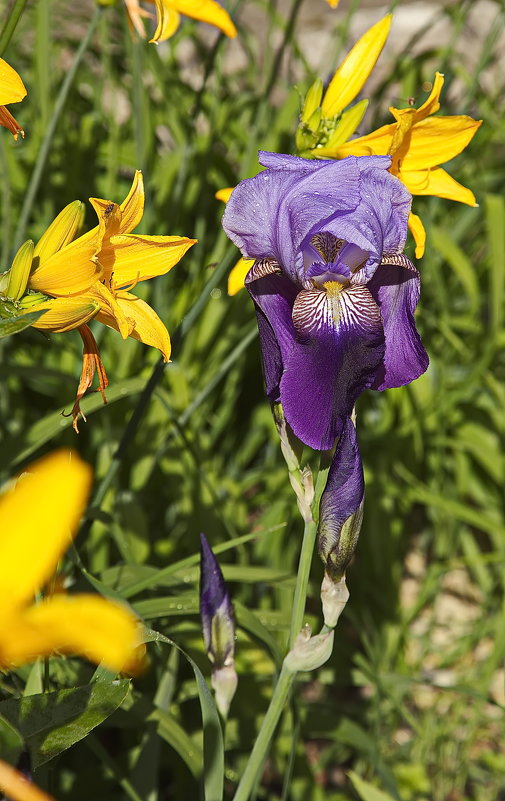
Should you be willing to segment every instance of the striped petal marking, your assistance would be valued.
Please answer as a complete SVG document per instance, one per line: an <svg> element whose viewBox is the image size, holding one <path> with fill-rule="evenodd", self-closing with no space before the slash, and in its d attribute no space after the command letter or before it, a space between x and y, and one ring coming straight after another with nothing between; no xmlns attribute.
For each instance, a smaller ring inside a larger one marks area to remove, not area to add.
<svg viewBox="0 0 505 801"><path fill-rule="evenodd" d="M246 276L244 282L246 285L266 276L277 273L282 273L282 269L277 261L269 258L258 260L256 260Z"/></svg>
<svg viewBox="0 0 505 801"><path fill-rule="evenodd" d="M336 281L330 281L324 284L324 289L303 290L298 294L293 307L292 317L295 328L302 338L330 332L337 332L342 328L365 334L383 326L379 308L366 286L358 285L345 285Z"/></svg>
<svg viewBox="0 0 505 801"><path fill-rule="evenodd" d="M347 241L338 238L329 232L323 231L313 236L310 241L311 245L317 250L326 263L330 263L336 261L341 249L343 248Z"/></svg>

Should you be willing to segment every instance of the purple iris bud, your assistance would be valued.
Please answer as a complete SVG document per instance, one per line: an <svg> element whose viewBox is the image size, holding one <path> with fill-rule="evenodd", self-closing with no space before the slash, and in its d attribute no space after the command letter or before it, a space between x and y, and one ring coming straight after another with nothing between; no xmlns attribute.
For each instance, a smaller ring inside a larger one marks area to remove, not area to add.
<svg viewBox="0 0 505 801"><path fill-rule="evenodd" d="M325 572L332 583L337 583L342 578L355 550L361 526L363 513L364 481L362 465L353 422L348 418L344 424L330 469L325 489L321 497L318 536L318 550L325 566Z"/></svg>
<svg viewBox="0 0 505 801"><path fill-rule="evenodd" d="M238 184L227 205L222 224L227 234L254 264L245 281L256 307L266 387L270 401L282 404L286 419L299 440L318 450L330 449L343 431L358 396L367 388L381 390L409 383L427 370L428 358L415 326L414 315L420 292L419 273L403 253L412 198L401 182L389 173L390 157L349 157L340 161L320 161L262 152L259 161L268 169Z"/></svg>
<svg viewBox="0 0 505 801"><path fill-rule="evenodd" d="M218 563L203 533L200 535L201 545L200 578L200 609L205 647L209 659L212 665L212 682L216 695L216 703L222 715L226 716L237 685L237 677L234 665L235 635L235 624L233 610L228 590Z"/></svg>

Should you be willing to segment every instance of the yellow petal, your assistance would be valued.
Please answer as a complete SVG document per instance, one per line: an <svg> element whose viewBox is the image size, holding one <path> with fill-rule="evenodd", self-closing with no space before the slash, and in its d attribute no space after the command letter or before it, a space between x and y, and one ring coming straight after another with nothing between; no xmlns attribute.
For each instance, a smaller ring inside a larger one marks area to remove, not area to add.
<svg viewBox="0 0 505 801"><path fill-rule="evenodd" d="M137 170L135 173L131 189L123 202L119 205L105 199L99 198L88 198L96 212L99 220L104 219L106 230L106 237L115 235L128 234L139 224L142 218L144 210L144 188L143 179L141 171Z"/></svg>
<svg viewBox="0 0 505 801"><path fill-rule="evenodd" d="M112 237L110 241L111 248L99 256L107 274L110 274L113 286L118 289L131 287L139 281L147 280L156 276L166 274L173 266L177 264L186 252L198 240L174 236L152 236L129 235Z"/></svg>
<svg viewBox="0 0 505 801"><path fill-rule="evenodd" d="M53 797L48 795L36 786L21 773L16 770L10 765L0 759L0 788L5 795L9 797L12 801L54 801Z"/></svg>
<svg viewBox="0 0 505 801"><path fill-rule="evenodd" d="M0 58L0 105L4 105L21 101L26 96L27 92L22 80L16 71L4 60Z"/></svg>
<svg viewBox="0 0 505 801"><path fill-rule="evenodd" d="M99 282L97 282L90 291L90 295L98 302L100 308L100 312L105 314L115 319L116 323L115 327L120 333L124 340L130 335L132 326L125 316L123 311L115 296L106 286ZM98 319L101 319L99 314Z"/></svg>
<svg viewBox="0 0 505 801"><path fill-rule="evenodd" d="M137 340L160 350L166 362L169 361L171 350L170 338L167 329L156 313L149 305L139 298L127 292L122 292L117 296L117 301L131 326L129 335ZM99 321L115 330L119 330L115 317L102 310L97 317Z"/></svg>
<svg viewBox="0 0 505 801"><path fill-rule="evenodd" d="M11 637L3 631L0 646L0 659L4 666L22 664L33 660L38 656L47 656L55 652L79 654L97 663L103 662L114 671L132 670L138 662L139 631L137 622L131 613L117 604L97 596L84 595L55 595L39 604L31 606L14 617Z"/></svg>
<svg viewBox="0 0 505 801"><path fill-rule="evenodd" d="M225 203L227 203L235 187L230 187L226 188L222 188L215 193L215 198Z"/></svg>
<svg viewBox="0 0 505 801"><path fill-rule="evenodd" d="M71 242L34 268L31 274L29 284L30 288L55 296L66 296L84 292L88 289L101 277L102 269L96 256L100 243L99 229L97 228L93 236L85 235Z"/></svg>
<svg viewBox="0 0 505 801"><path fill-rule="evenodd" d="M483 122L475 120L468 116L461 115L459 116L450 116L430 117L413 126L406 151L401 161L401 169L418 170L437 166L455 157L467 146Z"/></svg>
<svg viewBox="0 0 505 801"><path fill-rule="evenodd" d="M157 4L162 2L175 8L180 13L200 21L214 25L221 30L228 36L232 38L237 35L237 31L228 13L219 3L214 0L157 0Z"/></svg>
<svg viewBox="0 0 505 801"><path fill-rule="evenodd" d="M426 238L426 232L423 224L419 216L416 215L411 212L408 219L408 227L414 239L416 247L415 250L415 256L419 259L424 255Z"/></svg>
<svg viewBox="0 0 505 801"><path fill-rule="evenodd" d="M157 27L150 42L153 43L166 40L172 36L176 31L180 22L180 16L172 3L167 0L155 0L157 15Z"/></svg>
<svg viewBox="0 0 505 801"><path fill-rule="evenodd" d="M369 104L369 99L363 99L351 107L343 113L335 129L324 146L314 150L315 155L320 156L327 156L332 154L336 149L350 138L360 124L365 114Z"/></svg>
<svg viewBox="0 0 505 801"><path fill-rule="evenodd" d="M397 127L396 122L388 125L383 126L367 135L354 139L348 141L336 148L331 148L327 147L320 149L318 148L314 153L341 159L351 155L359 156L368 155L387 155L389 151L394 133Z"/></svg>
<svg viewBox="0 0 505 801"><path fill-rule="evenodd" d="M43 262L74 240L84 222L85 208L83 203L77 200L67 205L57 216L46 230L35 247L34 253L34 257L38 257L39 264Z"/></svg>
<svg viewBox="0 0 505 801"><path fill-rule="evenodd" d="M32 240L27 240L18 250L14 258L9 274L9 279L6 293L7 297L17 300L25 293L32 265L34 248L34 244Z"/></svg>
<svg viewBox="0 0 505 801"><path fill-rule="evenodd" d="M472 191L459 183L442 168L438 168L431 170L417 171L407 171L401 170L399 177L411 193L415 195L430 195L461 202L474 207L478 205Z"/></svg>
<svg viewBox="0 0 505 801"><path fill-rule="evenodd" d="M93 318L99 310L100 304L87 296L57 298L33 305L23 310L23 314L36 311L48 310L33 324L34 328L60 333L76 329Z"/></svg>
<svg viewBox="0 0 505 801"><path fill-rule="evenodd" d="M74 452L60 450L29 466L29 474L18 480L14 490L5 492L0 498L0 584L2 591L0 602L0 611L28 602L53 573L60 557L71 542L71 534L76 529L86 501L91 483L91 470Z"/></svg>
<svg viewBox="0 0 505 801"><path fill-rule="evenodd" d="M373 69L383 48L391 26L392 15L388 14L373 26L361 37L348 54L334 75L329 85L322 102L323 116L327 118L335 116L341 111L357 96Z"/></svg>
<svg viewBox="0 0 505 801"><path fill-rule="evenodd" d="M331 8L336 8L338 5L340 1L341 0L326 0L328 4Z"/></svg>
<svg viewBox="0 0 505 801"><path fill-rule="evenodd" d="M254 263L254 259L248 259L240 258L234 266L231 271L228 278L228 295L232 296L236 294L245 287L245 278Z"/></svg>

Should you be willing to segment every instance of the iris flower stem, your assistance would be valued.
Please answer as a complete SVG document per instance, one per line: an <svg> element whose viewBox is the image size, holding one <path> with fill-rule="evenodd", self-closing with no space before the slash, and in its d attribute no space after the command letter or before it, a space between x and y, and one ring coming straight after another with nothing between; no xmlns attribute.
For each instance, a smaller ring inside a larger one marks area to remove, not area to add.
<svg viewBox="0 0 505 801"><path fill-rule="evenodd" d="M27 225L53 142L56 129L65 105L77 71L83 57L89 45L103 10L98 6L89 24L88 29L78 48L73 62L62 84L48 125L43 139L24 199L15 236L15 251L24 239Z"/></svg>
<svg viewBox="0 0 505 801"><path fill-rule="evenodd" d="M313 519L309 521L305 521L303 538L292 610L291 618L289 643L291 649L302 627L309 577L317 531L317 522Z"/></svg>
<svg viewBox="0 0 505 801"><path fill-rule="evenodd" d="M249 759L232 801L245 801L249 798L263 764L272 738L281 715L284 709L296 674L288 670L283 666L273 693L271 700Z"/></svg>
<svg viewBox="0 0 505 801"><path fill-rule="evenodd" d="M4 24L0 33L0 57L3 55L8 45L26 5L27 0L14 0L14 1L9 14Z"/></svg>

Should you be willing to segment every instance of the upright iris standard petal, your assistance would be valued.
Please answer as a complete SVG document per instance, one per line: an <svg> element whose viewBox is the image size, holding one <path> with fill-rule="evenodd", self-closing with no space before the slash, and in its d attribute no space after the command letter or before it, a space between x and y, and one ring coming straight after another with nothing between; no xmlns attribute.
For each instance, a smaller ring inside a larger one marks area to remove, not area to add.
<svg viewBox="0 0 505 801"><path fill-rule="evenodd" d="M364 496L364 479L362 465L353 422L348 417L343 426L329 473L327 483L321 498L318 534L318 550L325 566L325 572L333 582L338 582L344 574L355 550L362 520L362 508Z"/></svg>

